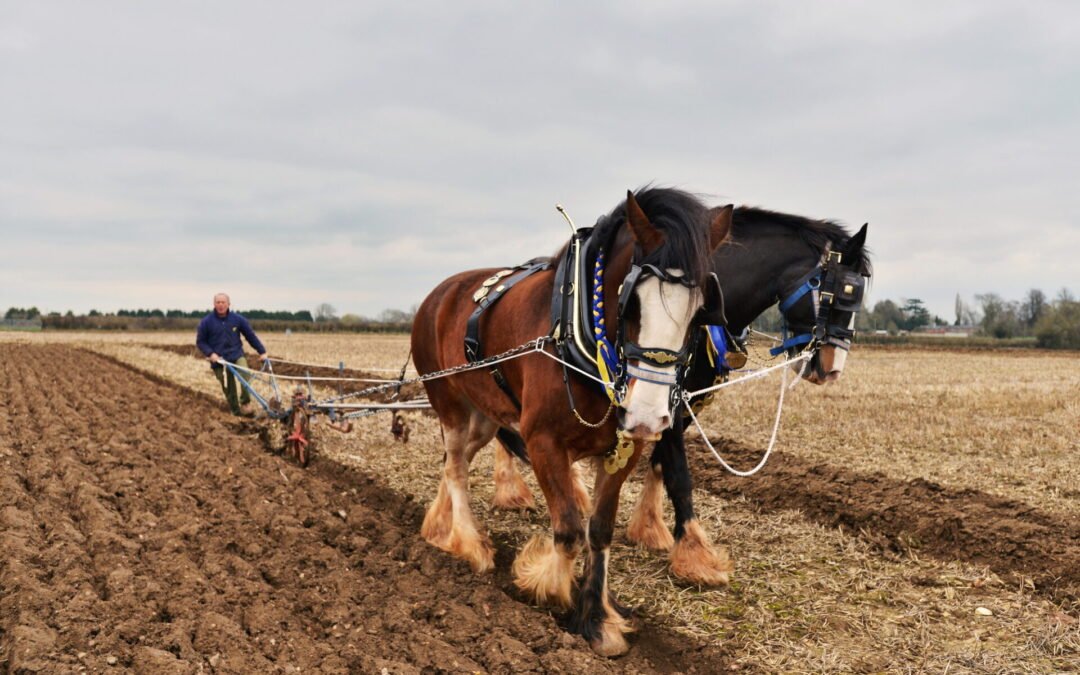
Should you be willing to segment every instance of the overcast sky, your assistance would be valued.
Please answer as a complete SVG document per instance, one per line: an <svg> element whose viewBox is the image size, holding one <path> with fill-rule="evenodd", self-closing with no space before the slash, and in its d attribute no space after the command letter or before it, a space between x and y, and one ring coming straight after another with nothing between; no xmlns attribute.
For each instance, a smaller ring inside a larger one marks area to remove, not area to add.
<svg viewBox="0 0 1080 675"><path fill-rule="evenodd" d="M35 305L46 311L149 307L209 310L214 291L230 291L235 307L300 310L328 301L342 313L377 315L383 308L410 308L444 277L466 268L514 264L554 250L569 232L552 205L562 202L580 225L590 224L631 189L652 181L705 194L712 203L750 204L858 225L867 222L877 272L869 301L917 297L951 321L955 296L992 292L1017 300L1029 289L1080 291L1080 4L1063 2L688 2L532 3L480 2L26 2L0 2L0 308Z"/></svg>

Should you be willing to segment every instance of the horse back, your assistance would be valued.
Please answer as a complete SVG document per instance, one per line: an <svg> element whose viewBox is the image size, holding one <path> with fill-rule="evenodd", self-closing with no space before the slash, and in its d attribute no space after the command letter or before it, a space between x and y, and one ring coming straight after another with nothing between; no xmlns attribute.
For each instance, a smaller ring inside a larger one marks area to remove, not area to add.
<svg viewBox="0 0 1080 675"><path fill-rule="evenodd" d="M445 279L422 302L414 319L412 338L413 358L419 373L425 374L467 364L464 343L468 319L478 306L472 297L483 283L502 268L487 268L462 272ZM550 300L554 274L546 269L522 280L486 310L481 318L480 335L484 357L496 355L547 334L550 330ZM439 405L438 399L449 397L468 400L472 405L502 423L517 422L518 410L506 394L497 387L488 369L479 369L468 373L428 382L428 393L434 407ZM514 389L522 391L524 375L520 367L522 361L531 361L534 367L547 360L535 355L504 363L500 366Z"/></svg>

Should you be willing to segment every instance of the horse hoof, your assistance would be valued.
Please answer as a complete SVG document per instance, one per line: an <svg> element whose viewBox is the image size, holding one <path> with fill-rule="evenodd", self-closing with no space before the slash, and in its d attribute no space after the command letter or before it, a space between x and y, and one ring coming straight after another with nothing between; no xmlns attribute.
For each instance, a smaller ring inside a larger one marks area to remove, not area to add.
<svg viewBox="0 0 1080 675"><path fill-rule="evenodd" d="M573 559L563 555L555 546L551 538L536 535L522 548L512 566L515 586L532 597L538 604L549 604L568 609L572 605L573 568Z"/></svg>
<svg viewBox="0 0 1080 675"><path fill-rule="evenodd" d="M452 536L450 541L449 552L468 561L474 573L482 574L494 569L494 550L491 544L485 539L480 539L468 541Z"/></svg>
<svg viewBox="0 0 1080 675"><path fill-rule="evenodd" d="M623 633L621 627L612 624L608 622L604 622L598 637L590 641L590 646L598 655L609 658L617 657L623 655L629 651L630 646Z"/></svg>
<svg viewBox="0 0 1080 675"><path fill-rule="evenodd" d="M716 550L709 541L707 536L696 521L690 521L683 536L672 549L670 567L675 576L699 585L710 586L728 585L734 566L725 549Z"/></svg>
<svg viewBox="0 0 1080 675"><path fill-rule="evenodd" d="M536 506L532 493L528 491L515 493L508 490L497 490L492 502L492 508L500 510L523 511L536 511Z"/></svg>
<svg viewBox="0 0 1080 675"><path fill-rule="evenodd" d="M664 526L663 522L649 519L635 517L630 523L627 530L627 538L632 542L646 549L657 551L669 551L674 545L674 539L670 531Z"/></svg>

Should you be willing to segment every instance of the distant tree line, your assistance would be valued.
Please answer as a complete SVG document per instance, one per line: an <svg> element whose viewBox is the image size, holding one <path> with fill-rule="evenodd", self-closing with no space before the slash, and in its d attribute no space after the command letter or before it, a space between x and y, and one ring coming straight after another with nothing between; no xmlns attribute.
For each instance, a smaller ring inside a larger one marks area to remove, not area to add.
<svg viewBox="0 0 1080 675"><path fill-rule="evenodd" d="M315 330L328 332L341 331L376 332L407 332L411 331L413 319L419 306L415 305L408 311L393 309L385 309L376 317L366 317L361 315L349 313L339 316L335 307L328 303L321 303L314 310Z"/></svg>
<svg viewBox="0 0 1080 675"><path fill-rule="evenodd" d="M1041 290L1031 289L1019 300L1006 300L994 292L975 295L975 304L965 303L957 294L954 321L950 322L929 312L921 299L882 300L859 312L856 322L857 331L868 332L885 331L892 335L917 331L930 327L959 326L970 327L976 335L997 339L1033 338L1038 347L1057 349L1080 349L1080 301L1067 289L1063 289L1051 300ZM26 308L10 307L3 316L10 322L40 321L43 329L57 330L192 330L208 310L121 309L114 313L102 313L92 309L85 315L54 312L44 315L35 307ZM313 310L289 311L246 310L242 313L252 320L257 330L272 331L292 330L326 332L409 332L417 309L415 305L408 311L385 309L376 318L347 313L340 317L332 305L323 302ZM782 329L783 320L775 304L753 323L758 330L777 333Z"/></svg>
<svg viewBox="0 0 1080 675"><path fill-rule="evenodd" d="M40 317L41 313L37 307L23 308L10 307L4 315L4 319L13 320L31 320Z"/></svg>
<svg viewBox="0 0 1080 675"><path fill-rule="evenodd" d="M119 309L114 316L142 318L187 318L200 319L209 312L205 309L187 311L176 309L165 310L157 309ZM271 311L259 309L243 310L243 315L249 319L258 320L291 321L313 322L314 318L311 312L307 310L303 310L295 312L285 311ZM87 316L103 316L96 310L90 310Z"/></svg>
<svg viewBox="0 0 1080 675"><path fill-rule="evenodd" d="M1080 349L1080 301L1067 289L1062 289L1053 300L1049 300L1043 292L1033 288L1020 300L1007 300L994 293L976 295L976 301L980 304L981 316L978 322L981 335L997 338L1036 337L1038 347L1049 348Z"/></svg>
<svg viewBox="0 0 1080 675"><path fill-rule="evenodd" d="M929 312L921 299L882 300L858 313L855 330L865 332L885 331L892 335L923 330L929 327L959 326L971 328L974 335L999 339L1034 338L1037 347L1056 349L1080 349L1080 303L1068 289L1062 289L1052 301L1040 289L1031 289L1019 300L1006 300L994 292L975 295L975 304L967 304L957 295L955 305L955 318L951 322ZM783 320L777 308L773 306L755 321L755 327L763 331L778 332L782 329Z"/></svg>
<svg viewBox="0 0 1080 675"><path fill-rule="evenodd" d="M46 330L194 330L198 323L210 310L121 309L115 312L101 312L93 308L85 314L77 315L70 310L63 314L54 311L44 315L35 307L28 308L10 307L3 318L12 326L30 321ZM339 317L333 306L323 302L313 311L271 311L259 309L243 310L242 314L251 320L256 330L269 331L364 332L410 332L416 307L409 311L390 309L383 310L377 317L371 318L355 314L346 314Z"/></svg>

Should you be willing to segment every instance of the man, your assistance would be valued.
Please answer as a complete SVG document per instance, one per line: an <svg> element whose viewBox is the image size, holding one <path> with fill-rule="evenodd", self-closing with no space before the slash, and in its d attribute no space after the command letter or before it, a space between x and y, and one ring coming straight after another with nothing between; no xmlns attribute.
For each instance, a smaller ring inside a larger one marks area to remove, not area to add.
<svg viewBox="0 0 1080 675"><path fill-rule="evenodd" d="M245 368L249 367L242 349L241 335L257 351L261 362L268 358L266 350L246 319L242 315L230 311L230 297L224 293L219 293L213 299L214 311L205 316L198 325L196 345L211 363L212 371L219 381L231 411L235 416L250 415L250 397L246 388L240 385L239 397L237 390L238 385L231 370L227 372L221 362L227 361ZM248 378L241 373L241 377Z"/></svg>

